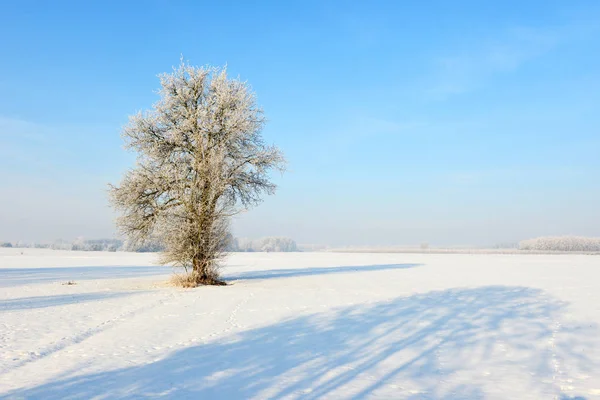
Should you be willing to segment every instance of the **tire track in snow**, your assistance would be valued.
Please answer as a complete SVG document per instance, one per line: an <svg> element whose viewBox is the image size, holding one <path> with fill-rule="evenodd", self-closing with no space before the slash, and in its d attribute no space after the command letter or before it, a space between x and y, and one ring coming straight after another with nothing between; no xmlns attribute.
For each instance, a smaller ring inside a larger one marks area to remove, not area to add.
<svg viewBox="0 0 600 400"><path fill-rule="evenodd" d="M133 310L121 313L114 317L102 322L94 327L87 329L82 332L75 335L62 338L58 343L54 343L39 351L29 353L30 357L13 364L7 366L0 370L0 376L29 364L40 360L74 345L81 343L87 339L121 323L126 321L130 318L148 311L162 305L167 300L173 297L175 293L169 293L168 295L151 303Z"/></svg>

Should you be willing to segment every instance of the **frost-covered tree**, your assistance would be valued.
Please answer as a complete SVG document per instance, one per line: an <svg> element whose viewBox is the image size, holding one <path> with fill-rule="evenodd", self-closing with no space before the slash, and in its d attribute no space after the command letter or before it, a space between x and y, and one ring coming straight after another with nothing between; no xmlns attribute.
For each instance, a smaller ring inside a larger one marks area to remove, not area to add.
<svg viewBox="0 0 600 400"><path fill-rule="evenodd" d="M132 116L122 135L128 148L138 153L137 166L127 173L119 186L111 186L111 202L122 214L118 220L118 226L131 243L141 243L150 238L160 238L165 247L161 261L191 269L191 276L196 284L221 284L218 278L218 261L228 245L228 221L231 216L259 202L264 194L273 194L276 186L269 180L269 172L274 169L283 171L285 161L279 149L264 142L261 133L265 121L262 109L257 106L255 96L246 83L228 77L225 69L210 67L194 67L182 62L172 73L160 75L160 99L150 111Z"/></svg>
<svg viewBox="0 0 600 400"><path fill-rule="evenodd" d="M253 240L246 238L235 238L231 237L230 243L228 247L228 251L237 252L295 252L299 250L295 241L286 237L267 237Z"/></svg>
<svg viewBox="0 0 600 400"><path fill-rule="evenodd" d="M62 239L58 239L51 244L51 249L56 250L72 250L73 246L72 243Z"/></svg>
<svg viewBox="0 0 600 400"><path fill-rule="evenodd" d="M72 250L77 251L82 251L86 250L86 246L85 239L82 237L78 237L73 241L72 246Z"/></svg>
<svg viewBox="0 0 600 400"><path fill-rule="evenodd" d="M275 237L268 237L262 239L260 250L267 252L293 252L297 251L297 246L295 242L291 239L287 238Z"/></svg>
<svg viewBox="0 0 600 400"><path fill-rule="evenodd" d="M528 240L524 240L519 243L519 249L523 250L544 251L559 251L563 252L578 251L583 252L587 251L596 252L600 251L600 238L573 236L560 236L558 237L540 237Z"/></svg>

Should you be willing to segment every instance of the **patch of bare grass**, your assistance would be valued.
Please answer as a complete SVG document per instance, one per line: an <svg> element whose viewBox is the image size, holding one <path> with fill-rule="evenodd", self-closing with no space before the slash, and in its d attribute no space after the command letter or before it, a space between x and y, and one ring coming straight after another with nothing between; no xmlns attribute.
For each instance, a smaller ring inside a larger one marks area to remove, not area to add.
<svg viewBox="0 0 600 400"><path fill-rule="evenodd" d="M180 273L176 273L171 277L170 282L173 286L185 288L194 288L200 286L209 285L224 286L228 284L221 280L217 279L213 277L200 277L197 273L193 272Z"/></svg>

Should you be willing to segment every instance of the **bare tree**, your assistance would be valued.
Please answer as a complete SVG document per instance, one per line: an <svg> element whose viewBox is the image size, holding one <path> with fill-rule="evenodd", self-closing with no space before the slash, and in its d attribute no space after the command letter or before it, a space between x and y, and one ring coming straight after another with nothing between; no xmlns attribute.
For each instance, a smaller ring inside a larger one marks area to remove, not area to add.
<svg viewBox="0 0 600 400"><path fill-rule="evenodd" d="M159 238L165 246L162 262L190 268L194 284L224 284L218 278L218 262L227 245L229 219L233 215L260 202L262 195L274 193L276 186L269 180L269 172L274 169L284 171L285 161L279 148L265 144L261 134L265 121L262 109L257 106L255 95L246 83L236 79L229 79L224 68L190 66L183 62L172 73L160 75L160 99L150 111L132 116L122 135L128 148L138 153L137 167L127 172L119 187L110 185L111 202L122 214L117 222L120 229L132 243L142 243L149 239Z"/></svg>

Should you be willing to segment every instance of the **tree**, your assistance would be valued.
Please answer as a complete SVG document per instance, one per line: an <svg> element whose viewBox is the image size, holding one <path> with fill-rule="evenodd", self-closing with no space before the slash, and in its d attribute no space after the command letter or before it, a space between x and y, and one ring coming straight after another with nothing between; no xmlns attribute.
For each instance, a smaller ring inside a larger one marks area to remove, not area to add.
<svg viewBox="0 0 600 400"><path fill-rule="evenodd" d="M296 243L292 239L280 237L270 237L262 239L261 247L261 251L272 252L293 252L297 251L297 247Z"/></svg>
<svg viewBox="0 0 600 400"><path fill-rule="evenodd" d="M276 188L269 178L269 174L273 169L283 171L286 163L278 147L265 144L261 134L265 121L262 109L257 106L255 95L246 83L236 79L229 79L225 68L191 66L183 62L172 73L160 75L160 99L150 111L132 116L122 135L128 149L137 152L137 166L127 172L119 186L110 186L111 203L122 213L117 222L122 233L133 243L142 243L151 238L159 237L165 247L161 261L191 269L191 277L195 284L224 284L218 278L219 261L227 247L230 217L260 202L263 194L273 194Z"/></svg>

